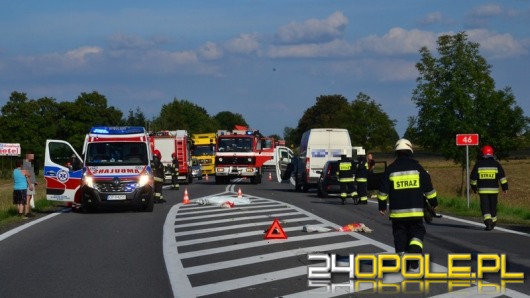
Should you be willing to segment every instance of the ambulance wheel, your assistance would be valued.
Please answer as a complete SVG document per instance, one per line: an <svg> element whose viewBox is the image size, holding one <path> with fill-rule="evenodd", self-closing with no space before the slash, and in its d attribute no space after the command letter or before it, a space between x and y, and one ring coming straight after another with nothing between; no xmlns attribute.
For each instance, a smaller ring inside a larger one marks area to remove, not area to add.
<svg viewBox="0 0 530 298"><path fill-rule="evenodd" d="M144 207L143 211L146 212L152 212L154 208L154 197L153 197L151 198L150 198L148 202Z"/></svg>
<svg viewBox="0 0 530 298"><path fill-rule="evenodd" d="M81 208L81 212L84 213L93 213L97 211L97 207L91 205L83 202Z"/></svg>

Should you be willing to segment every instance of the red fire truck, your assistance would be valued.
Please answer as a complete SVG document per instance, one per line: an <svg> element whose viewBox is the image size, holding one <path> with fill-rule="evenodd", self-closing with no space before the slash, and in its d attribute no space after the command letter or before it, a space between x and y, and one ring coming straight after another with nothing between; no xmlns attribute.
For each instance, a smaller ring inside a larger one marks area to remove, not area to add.
<svg viewBox="0 0 530 298"><path fill-rule="evenodd" d="M232 178L250 178L251 184L260 184L262 177L262 168L264 163L273 157L263 152L261 139L264 137L258 131L246 128L237 127L232 131L218 131L216 146L215 169L215 174L216 184L228 184Z"/></svg>
<svg viewBox="0 0 530 298"><path fill-rule="evenodd" d="M176 153L179 164L179 173L178 175L179 183L186 184L193 182L192 167L192 159L190 147L191 147L191 138L186 130L163 130L165 131L150 132L150 146L152 151L157 150L161 152L162 157L161 161L164 165L165 169L165 182L170 183L172 174L171 170L172 158L172 154Z"/></svg>

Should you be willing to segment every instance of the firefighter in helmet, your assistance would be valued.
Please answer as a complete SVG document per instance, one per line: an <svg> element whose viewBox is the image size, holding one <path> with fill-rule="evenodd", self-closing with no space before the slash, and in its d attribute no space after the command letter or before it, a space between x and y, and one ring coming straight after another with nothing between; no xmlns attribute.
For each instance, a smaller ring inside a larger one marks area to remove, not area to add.
<svg viewBox="0 0 530 298"><path fill-rule="evenodd" d="M473 192L479 194L481 211L483 215L483 219L485 226L485 230L490 231L495 227L497 219L496 215L497 211L497 205L499 189L499 183L504 194L506 194L508 190L508 182L503 168L499 162L494 157L494 152L492 146L487 145L482 148L482 158L477 161L472 170L470 176L470 184Z"/></svg>
<svg viewBox="0 0 530 298"><path fill-rule="evenodd" d="M176 189L178 190L180 186L178 181L179 171L179 164L178 160L177 155L175 152L171 154L172 160L171 167L172 179L172 183L171 187L172 189Z"/></svg>
<svg viewBox="0 0 530 298"><path fill-rule="evenodd" d="M423 223L425 198L427 198L430 204L434 209L437 205L437 193L432 184L430 176L425 169L421 166L419 162L412 158L413 154L412 143L406 139L399 139L395 145L395 152L397 157L394 162L388 166L382 178L378 195L379 211L382 216L386 215L387 205L389 209L389 217L392 223L392 229L394 240L395 253L402 255L406 253L423 253L423 241L426 230ZM419 269L419 265L418 261L409 261L406 268L415 271Z"/></svg>
<svg viewBox="0 0 530 298"><path fill-rule="evenodd" d="M337 175L340 188L340 196L343 205L344 205L348 196L355 200L354 198L357 194L355 190L354 179L355 170L355 166L352 162L351 159L346 156L346 154L342 154L339 162Z"/></svg>
<svg viewBox="0 0 530 298"><path fill-rule="evenodd" d="M368 204L367 176L368 178L368 166L364 149L359 149L357 153L358 155L358 161L355 173L355 178L357 191L357 195L354 198L354 204Z"/></svg>
<svg viewBox="0 0 530 298"><path fill-rule="evenodd" d="M157 203L162 203L166 202L163 197L162 188L163 188L164 178L164 167L161 161L161 154L159 150L154 150L153 155L153 162L152 169L153 167L154 185L154 202Z"/></svg>

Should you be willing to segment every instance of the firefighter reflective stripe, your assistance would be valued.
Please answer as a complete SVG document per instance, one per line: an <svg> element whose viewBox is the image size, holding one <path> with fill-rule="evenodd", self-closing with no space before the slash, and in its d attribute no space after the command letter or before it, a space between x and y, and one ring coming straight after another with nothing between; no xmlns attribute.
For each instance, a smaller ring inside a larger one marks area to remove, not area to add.
<svg viewBox="0 0 530 298"><path fill-rule="evenodd" d="M492 218L491 214L487 213L488 214L484 214L483 217L484 221L489 219L493 219Z"/></svg>
<svg viewBox="0 0 530 298"><path fill-rule="evenodd" d="M478 188L478 193L481 194L498 194L499 192L499 191L498 187L494 188L482 187L483 188Z"/></svg>
<svg viewBox="0 0 530 298"><path fill-rule="evenodd" d="M424 194L427 199L431 199L437 197L437 193L436 190L433 189L432 191Z"/></svg>
<svg viewBox="0 0 530 298"><path fill-rule="evenodd" d="M160 177L154 177L154 181L160 182L164 182L164 179Z"/></svg>
<svg viewBox="0 0 530 298"><path fill-rule="evenodd" d="M367 178L363 177L357 177L356 180L358 182L362 182L360 183L364 182L367 182Z"/></svg>
<svg viewBox="0 0 530 298"><path fill-rule="evenodd" d="M378 200L385 201L388 199L388 194L386 193L379 192L377 195Z"/></svg>
<svg viewBox="0 0 530 298"><path fill-rule="evenodd" d="M367 201L368 199L368 197L366 196L361 196L360 199L360 201Z"/></svg>
<svg viewBox="0 0 530 298"><path fill-rule="evenodd" d="M412 171L404 171L391 173L389 177L390 181L392 181L395 190L415 188L419 188L420 186L419 179L420 181L420 176L418 171L414 170Z"/></svg>
<svg viewBox="0 0 530 298"><path fill-rule="evenodd" d="M421 239L416 238L412 238L409 243L409 246L415 245L420 247L423 251L423 244Z"/></svg>
<svg viewBox="0 0 530 298"><path fill-rule="evenodd" d="M340 162L339 165L339 170L342 171L346 171L350 170L352 166L351 162Z"/></svg>
<svg viewBox="0 0 530 298"><path fill-rule="evenodd" d="M390 212L390 218L399 218L418 217L424 217L423 208L411 208L409 209L391 209Z"/></svg>
<svg viewBox="0 0 530 298"><path fill-rule="evenodd" d="M495 216L496 217L491 217L492 221L492 222L496 222L497 221L497 217Z"/></svg>
<svg viewBox="0 0 530 298"><path fill-rule="evenodd" d="M501 184L507 184L508 182L506 177L504 177L499 180Z"/></svg>
<svg viewBox="0 0 530 298"><path fill-rule="evenodd" d="M339 178L338 181L341 182L354 182L354 178L353 177L349 177L347 178Z"/></svg>
<svg viewBox="0 0 530 298"><path fill-rule="evenodd" d="M498 172L498 169L495 167L480 167L482 168L478 168L478 178L483 180L490 179L496 179L496 176Z"/></svg>

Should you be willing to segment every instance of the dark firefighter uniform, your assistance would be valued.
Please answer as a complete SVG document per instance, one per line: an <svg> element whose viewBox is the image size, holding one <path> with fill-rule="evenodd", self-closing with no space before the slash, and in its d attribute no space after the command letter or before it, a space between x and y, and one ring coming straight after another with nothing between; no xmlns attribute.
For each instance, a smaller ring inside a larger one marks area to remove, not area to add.
<svg viewBox="0 0 530 298"><path fill-rule="evenodd" d="M172 189L176 189L178 190L180 186L178 181L179 169L179 164L178 159L176 153L172 153L172 162L171 166L172 182Z"/></svg>
<svg viewBox="0 0 530 298"><path fill-rule="evenodd" d="M497 205L499 189L499 182L503 192L507 192L508 188L508 182L503 168L498 161L493 158L493 149L490 149L492 154L485 154L482 159L478 159L470 175L470 183L473 193L479 193L481 210L483 215L483 220L487 230L491 230L495 227L497 219Z"/></svg>
<svg viewBox="0 0 530 298"><path fill-rule="evenodd" d="M162 203L166 202L163 197L162 188L163 188L164 178L164 167L161 161L161 156L160 151L159 153L156 149L153 155L153 167L152 165L154 180L154 202L157 203Z"/></svg>
<svg viewBox="0 0 530 298"><path fill-rule="evenodd" d="M433 207L437 207L437 193L433 187L430 176L422 166L417 161L412 158L412 148L408 151L399 149L403 147L401 141L406 143L409 148L413 147L407 139L400 139L396 145L398 157L386 170L382 179L378 195L379 208L381 215L385 214L388 203L389 209L389 216L392 223L392 228L394 239L395 252L399 254L410 253L422 253L423 249L423 239L426 232L423 222L424 212L425 196ZM417 263L411 267L417 269Z"/></svg>
<svg viewBox="0 0 530 298"><path fill-rule="evenodd" d="M358 200L355 201L356 204L368 204L367 176L368 178L368 167L366 159L364 156L359 156L358 161L357 168L355 174L355 178L357 190L357 194Z"/></svg>
<svg viewBox="0 0 530 298"><path fill-rule="evenodd" d="M347 155L341 155L341 160L339 161L337 174L338 180L340 187L340 197L342 201L342 204L345 204L346 199L349 195L353 199L357 194L355 191L354 179L355 171L355 165L350 159L345 156Z"/></svg>

